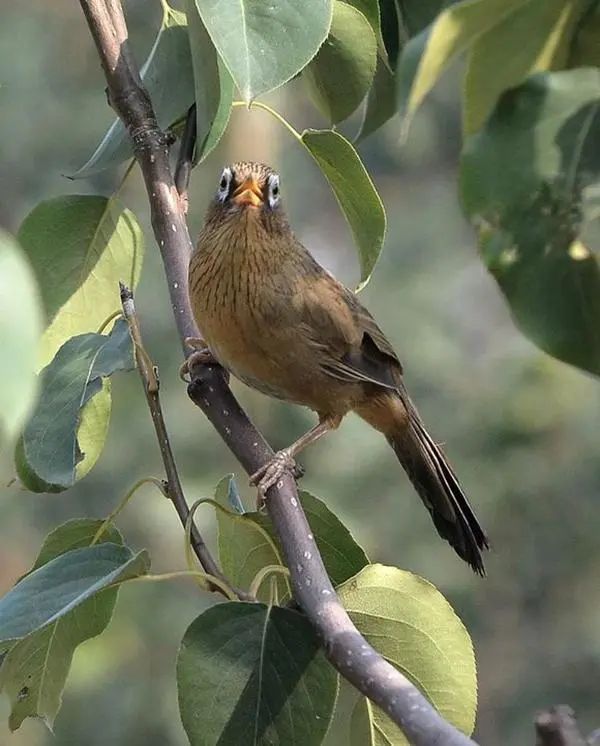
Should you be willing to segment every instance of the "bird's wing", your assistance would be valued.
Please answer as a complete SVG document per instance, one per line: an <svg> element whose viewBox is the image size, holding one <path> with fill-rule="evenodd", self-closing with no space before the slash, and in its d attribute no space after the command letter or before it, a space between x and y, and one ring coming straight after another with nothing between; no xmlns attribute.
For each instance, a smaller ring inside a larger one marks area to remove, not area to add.
<svg viewBox="0 0 600 746"><path fill-rule="evenodd" d="M328 273L324 272L312 278L309 287L304 289L300 298L301 310L300 316L302 329L320 350L321 366L328 374L340 380L368 382L394 389L399 387L402 367L391 345L370 314L359 301L355 294L346 288Z"/></svg>

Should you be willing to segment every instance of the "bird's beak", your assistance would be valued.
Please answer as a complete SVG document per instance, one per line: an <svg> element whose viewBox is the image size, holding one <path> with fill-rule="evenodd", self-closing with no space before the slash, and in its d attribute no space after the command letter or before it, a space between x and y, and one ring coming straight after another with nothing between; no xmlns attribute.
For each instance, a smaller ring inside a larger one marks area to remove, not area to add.
<svg viewBox="0 0 600 746"><path fill-rule="evenodd" d="M233 200L237 205L244 206L260 207L263 203L262 192L258 183L253 176L248 176L235 190L233 194Z"/></svg>

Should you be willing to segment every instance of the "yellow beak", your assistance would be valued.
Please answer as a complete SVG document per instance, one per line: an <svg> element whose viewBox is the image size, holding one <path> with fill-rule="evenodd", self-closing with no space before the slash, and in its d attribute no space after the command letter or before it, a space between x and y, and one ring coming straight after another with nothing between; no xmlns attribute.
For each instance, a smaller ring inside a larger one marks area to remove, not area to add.
<svg viewBox="0 0 600 746"><path fill-rule="evenodd" d="M262 193L259 185L253 176L248 176L235 190L233 194L233 200L236 204L256 207L260 207L263 203Z"/></svg>

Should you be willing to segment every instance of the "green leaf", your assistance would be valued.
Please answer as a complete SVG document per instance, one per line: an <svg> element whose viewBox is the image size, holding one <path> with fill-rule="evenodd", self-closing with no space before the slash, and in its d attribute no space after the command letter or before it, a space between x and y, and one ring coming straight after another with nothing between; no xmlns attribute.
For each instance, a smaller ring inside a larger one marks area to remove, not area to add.
<svg viewBox="0 0 600 746"><path fill-rule="evenodd" d="M377 66L373 83L369 91L360 130L356 138L356 142L360 142L381 127L397 113L397 97L395 76L380 57L377 62Z"/></svg>
<svg viewBox="0 0 600 746"><path fill-rule="evenodd" d="M119 370L128 370L134 367L131 341L126 321L121 319L116 322L110 335L92 334L80 335L71 339L62 346L53 360L41 373L41 390L39 402L24 430L21 451L17 463L19 475L29 489L36 491L39 486L36 481L27 479L31 472L39 480L57 490L65 489L74 484L76 477L76 467L82 456L77 436L82 407L102 389L101 379Z"/></svg>
<svg viewBox="0 0 600 746"><path fill-rule="evenodd" d="M351 738L350 746L395 746L399 742L389 740L384 736L380 735L375 729L373 706L366 697L360 696L352 712L350 728ZM406 743L406 740L402 734L400 743Z"/></svg>
<svg viewBox="0 0 600 746"><path fill-rule="evenodd" d="M398 58L405 36L404 29L401 29L401 22L399 16L399 11L397 0L380 0L380 15L381 33L383 48L380 47L381 55L392 72L396 69Z"/></svg>
<svg viewBox="0 0 600 746"><path fill-rule="evenodd" d="M147 573L149 566L149 558L145 550L134 555L128 547L113 543L104 543L97 545L71 550L53 559L24 578L0 600L0 645L17 641L57 621L92 597L112 586Z"/></svg>
<svg viewBox="0 0 600 746"><path fill-rule="evenodd" d="M463 53L481 36L495 27L513 12L531 0L464 0L451 6L438 15L432 26L409 41L404 48L399 63L398 75L401 86L407 97L406 114L409 119L413 116L425 97L437 82L441 75L458 56Z"/></svg>
<svg viewBox="0 0 600 746"><path fill-rule="evenodd" d="M42 314L39 293L33 274L25 256L15 240L0 230L0 348L2 352L0 359L0 447L6 441L12 441L19 432L34 404L38 383L35 375L37 347L42 328Z"/></svg>
<svg viewBox="0 0 600 746"><path fill-rule="evenodd" d="M303 69L316 53L328 34L332 16L332 0L305 0L299 5L297 0L281 0L271 3L256 2L256 0L196 0L197 8L217 50L228 68L243 97L247 102L282 85Z"/></svg>
<svg viewBox="0 0 600 746"><path fill-rule="evenodd" d="M531 0L527 4L516 9L496 24L492 29L475 40L469 52L463 95L463 125L466 133L473 133L481 127L491 112L502 92L517 85L534 72L559 69L565 65L576 25L588 0Z"/></svg>
<svg viewBox="0 0 600 746"><path fill-rule="evenodd" d="M242 516L238 514L230 515L217 510L219 561L223 572L233 586L248 590L257 573L265 567L271 565L283 565L282 557L276 542L269 532L261 528L260 521L255 519L258 514L247 513ZM227 476L219 482L215 491L215 500L226 509L231 510L229 493L232 476ZM277 591L281 604L292 596L287 578L277 574ZM270 597L269 582L264 582L258 594L258 599L267 602Z"/></svg>
<svg viewBox="0 0 600 746"><path fill-rule="evenodd" d="M25 717L41 717L50 729L61 705L62 695L75 649L79 644L101 633L109 623L116 601L118 589L114 588L99 593L53 623L36 632L32 633L15 644L5 657L0 668L0 690L4 690L11 703L9 726L13 731L19 728ZM53 559L71 550L89 546L103 522L91 519L76 519L62 525L49 534L31 571L42 567ZM122 544L122 538L114 526L109 525L98 542L105 543Z"/></svg>
<svg viewBox="0 0 600 746"><path fill-rule="evenodd" d="M165 10L161 27L148 57L141 69L142 80L150 96L159 126L164 129L169 127L185 114L194 101L194 77L188 40L185 14L170 8ZM107 168L113 167L132 157L133 153L130 137L121 121L117 119L112 124L89 159L71 178L75 179L88 177Z"/></svg>
<svg viewBox="0 0 600 746"><path fill-rule="evenodd" d="M250 744L267 746L273 744L300 744L304 746L318 746L322 742L332 717L337 693L337 674L325 658L311 625L304 616L292 610L258 604L222 603L209 609L198 617L185 632L177 662L177 680L181 718L191 746Z"/></svg>
<svg viewBox="0 0 600 746"><path fill-rule="evenodd" d="M433 22L444 6L449 4L447 0L397 0L400 10L403 28L408 37L411 38L422 32L425 28Z"/></svg>
<svg viewBox="0 0 600 746"><path fill-rule="evenodd" d="M78 334L97 330L110 314L120 309L118 281L123 281L130 287L135 288L140 275L143 256L143 233L133 213L123 207L116 199L97 196L67 195L41 202L30 212L21 225L18 237L30 260L41 290L43 303L49 325L43 337L39 368L47 364L66 340Z"/></svg>
<svg viewBox="0 0 600 746"><path fill-rule="evenodd" d="M216 146L225 132L230 116L234 92L233 81L230 74L218 54L199 15L194 0L186 0L186 10L188 22L188 30L194 74L196 107L197 131L196 161L201 163Z"/></svg>
<svg viewBox="0 0 600 746"><path fill-rule="evenodd" d="M44 541L32 568L31 573L57 557L71 550L90 546L97 532L103 524L103 520L97 519L80 518L71 520L59 526L47 535ZM99 539L97 543L106 543L123 544L122 536L113 524L108 524L105 530Z"/></svg>
<svg viewBox="0 0 600 746"><path fill-rule="evenodd" d="M584 17L580 23L576 32L570 52L568 66L572 68L591 66L600 67L600 13L598 13L598 5L592 0Z"/></svg>
<svg viewBox="0 0 600 746"><path fill-rule="evenodd" d="M339 133L329 130L305 130L301 136L302 141L318 164L333 190L334 194L351 229L358 248L361 271L361 283L359 289L366 285L377 261L383 244L386 226L386 217L382 202L368 173L353 146Z"/></svg>
<svg viewBox="0 0 600 746"><path fill-rule="evenodd" d="M360 11L348 4L339 0L334 0L332 22L329 34L316 56L303 72L314 102L324 115L334 124L346 119L362 102L372 82L375 71L377 56L377 39L367 19Z"/></svg>
<svg viewBox="0 0 600 746"><path fill-rule="evenodd" d="M36 206L20 226L19 238L28 255L40 286L44 308L49 325L42 339L39 355L39 367L46 365L54 356L62 344L75 335L96 330L112 313L120 308L118 283L120 279L134 289L140 276L143 254L143 234L135 216L115 199L96 196L77 196L69 195L45 201ZM103 448L109 422L111 401L109 383L104 383L103 389L83 411L79 434L85 458L76 466L79 479L93 467ZM25 482L32 484L33 477Z"/></svg>
<svg viewBox="0 0 600 746"><path fill-rule="evenodd" d="M324 502L306 491L299 491L299 499L306 515L316 544L322 558L328 574L334 586L341 584L356 574L370 563L367 555L348 530ZM268 531L279 548L279 543L272 524L266 515L256 514L245 514L250 516Z"/></svg>
<svg viewBox="0 0 600 746"><path fill-rule="evenodd" d="M379 40L381 36L381 21L380 17L379 4L378 0L346 0L347 3L357 9L368 21L377 40ZM334 18L335 16L335 6L334 8Z"/></svg>
<svg viewBox="0 0 600 746"><path fill-rule="evenodd" d="M391 567L380 565L369 565L337 590L356 627L376 649L415 684L447 720L467 734L472 732L475 720L477 693L475 661L471 640L462 623L446 600L434 586L416 575ZM377 706L367 707L361 705L362 710L355 714L353 725L364 735L365 731L375 730L375 745L407 743L398 727ZM365 727L364 716L370 716L370 728Z"/></svg>
<svg viewBox="0 0 600 746"><path fill-rule="evenodd" d="M483 130L466 141L461 164L461 193L465 211L478 230L482 257L507 299L516 322L528 337L549 354L600 376L600 272L597 249L598 195L600 172L597 144L600 137L600 72L594 68L574 71L536 75L518 88L504 94Z"/></svg>

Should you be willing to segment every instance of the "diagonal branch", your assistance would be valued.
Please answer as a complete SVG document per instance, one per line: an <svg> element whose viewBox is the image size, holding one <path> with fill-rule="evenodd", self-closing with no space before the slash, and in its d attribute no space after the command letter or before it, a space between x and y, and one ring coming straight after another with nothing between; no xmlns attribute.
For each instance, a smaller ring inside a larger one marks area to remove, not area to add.
<svg viewBox="0 0 600 746"><path fill-rule="evenodd" d="M426 699L405 677L382 658L358 632L337 597L325 569L297 495L295 482L291 476L285 476L269 490L267 504L270 516L280 539L290 573L295 598L320 635L328 658L340 673L387 713L401 727L414 746L473 746L473 742L445 721ZM106 75L111 103L129 131L136 156L143 174L149 198L154 233L161 252L180 339L199 336L192 316L187 293L187 273L191 244L184 214L170 168L167 136L159 129L150 101L130 52L120 0L80 0ZM192 381L188 389L191 398L203 411L248 473L254 472L274 454L272 450L244 413L227 385L221 367L196 365L191 369Z"/></svg>

